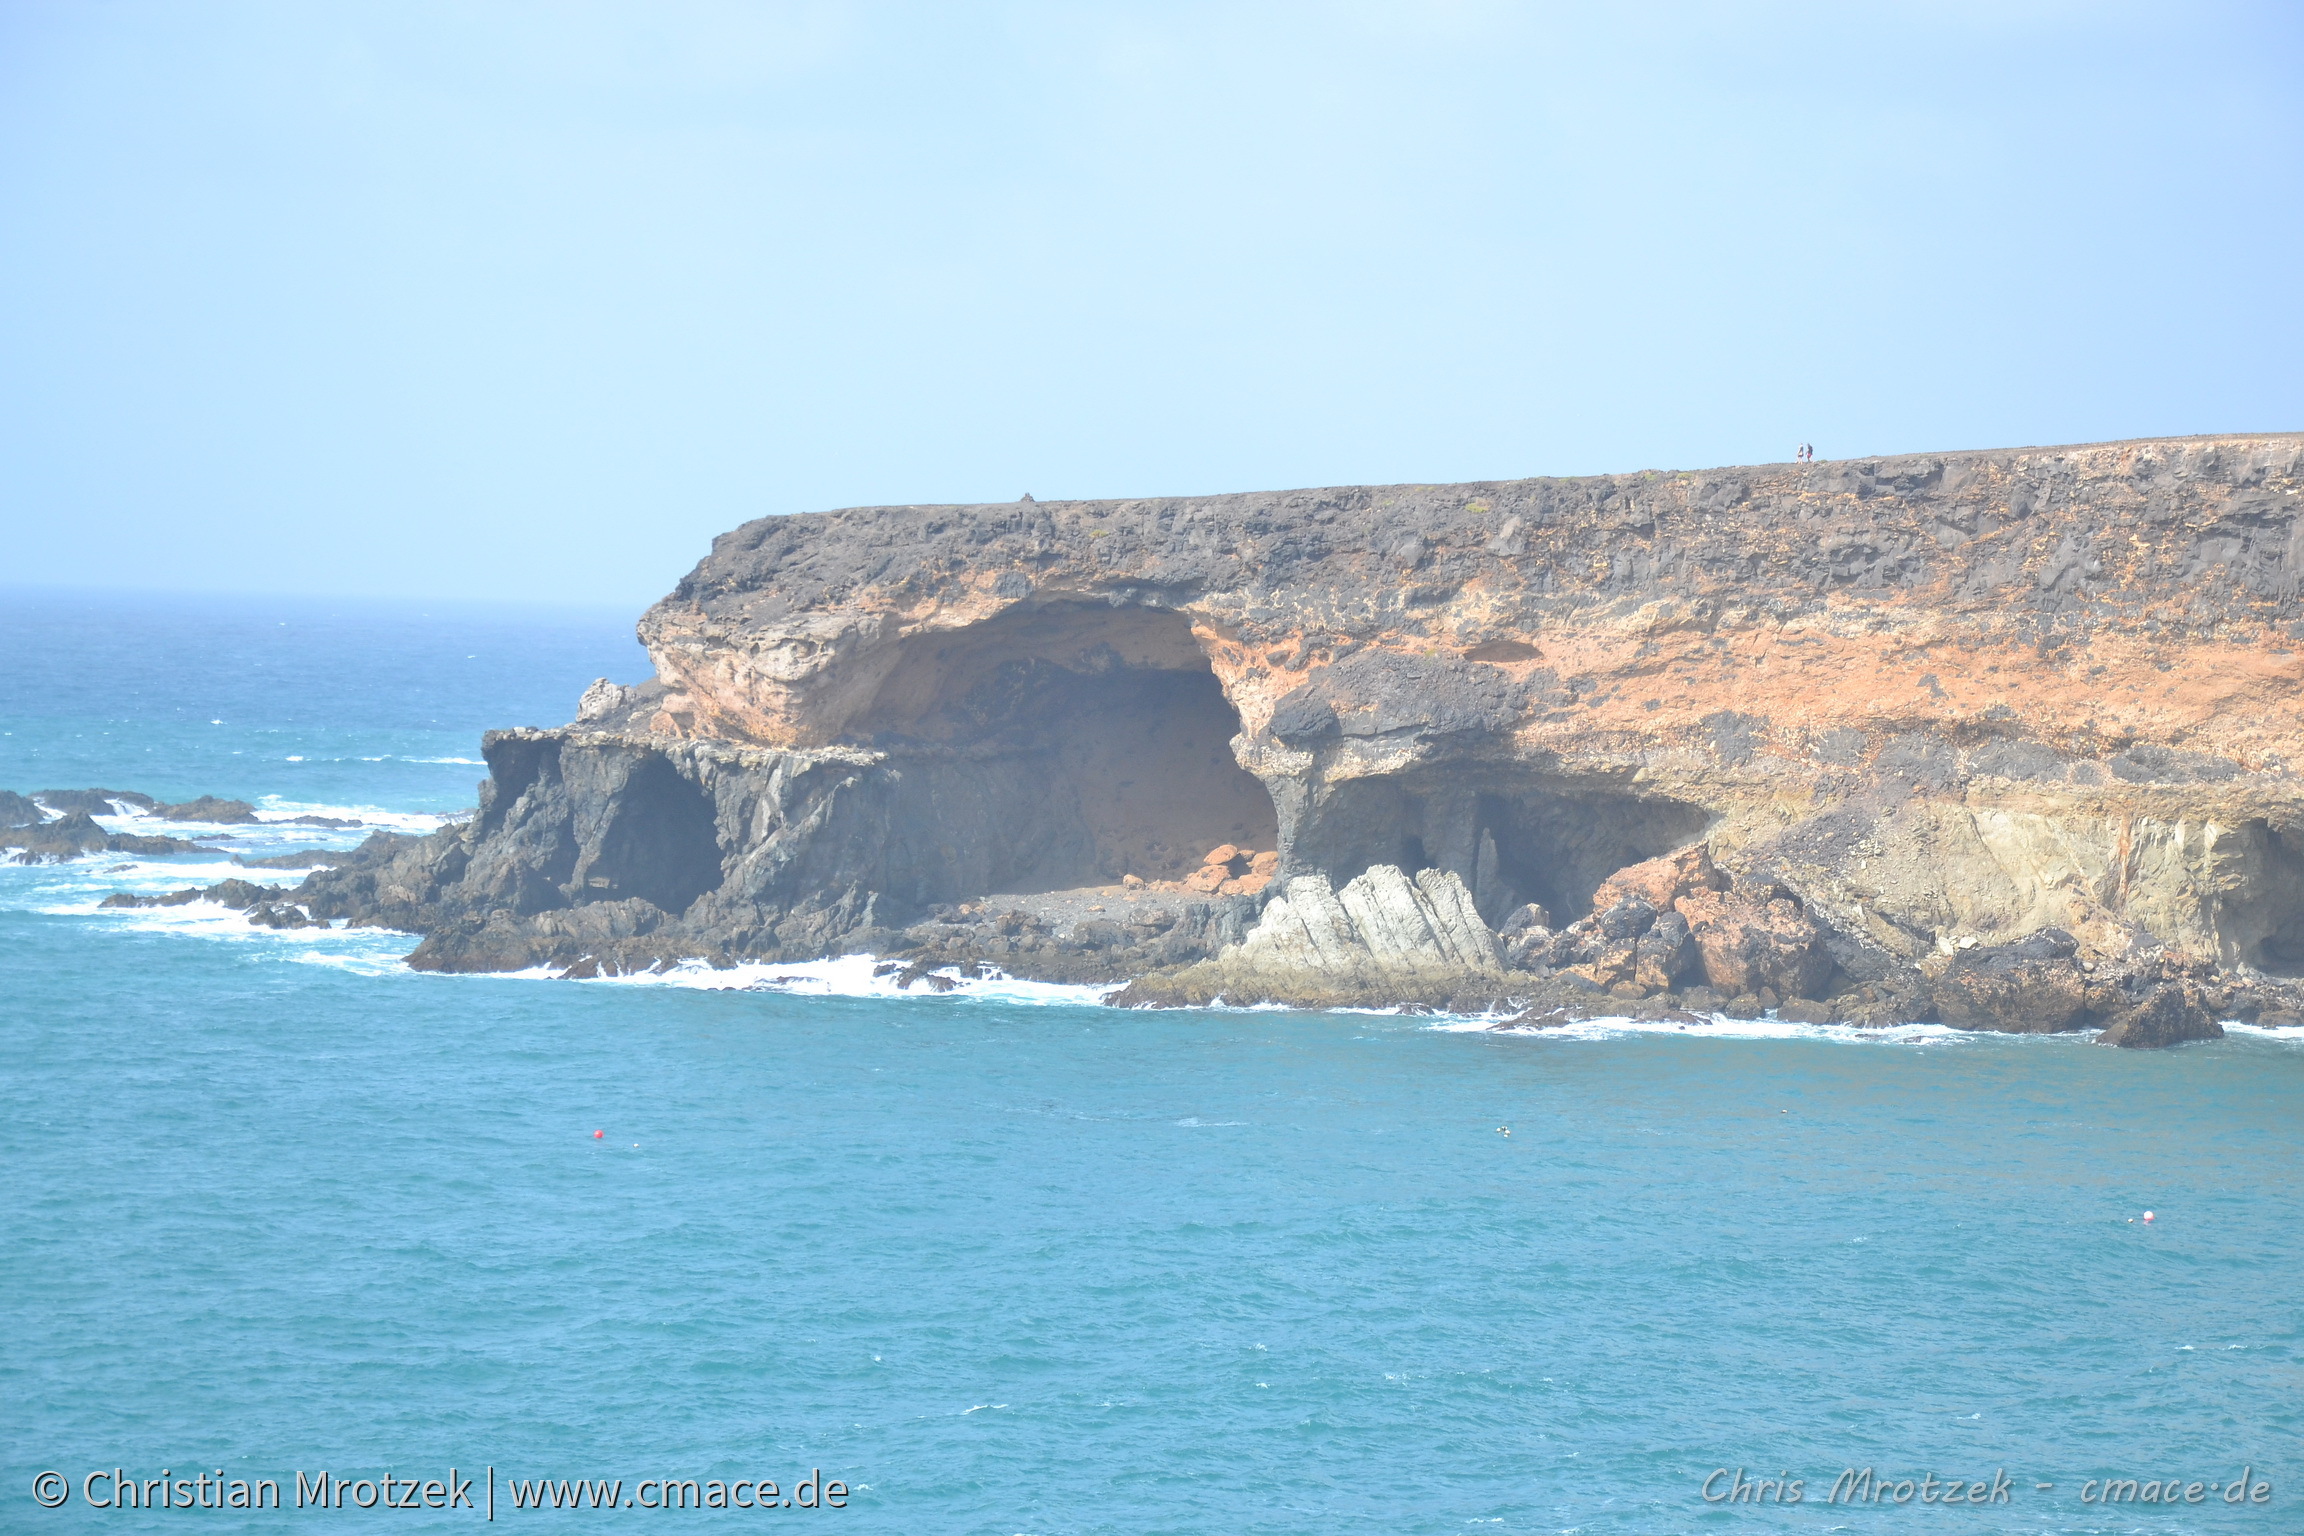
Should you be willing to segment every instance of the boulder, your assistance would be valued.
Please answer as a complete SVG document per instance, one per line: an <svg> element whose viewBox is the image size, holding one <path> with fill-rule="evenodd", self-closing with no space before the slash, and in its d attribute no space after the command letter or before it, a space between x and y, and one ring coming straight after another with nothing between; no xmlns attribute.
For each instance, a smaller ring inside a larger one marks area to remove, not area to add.
<svg viewBox="0 0 2304 1536"><path fill-rule="evenodd" d="M1834 965L1824 944L1825 930L1807 915L1795 899L1782 893L1758 898L1779 888L1766 884L1751 890L1694 889L1676 900L1676 912L1686 921L1706 985L1733 998L1770 992L1780 998L1811 997L1831 973Z"/></svg>
<svg viewBox="0 0 2304 1536"><path fill-rule="evenodd" d="M1427 868L1411 879L1395 866L1377 864L1335 891L1321 875L1290 878L1240 943L1227 949L1222 957L1254 965L1296 967L1322 972L1419 968L1501 973L1502 957L1461 879L1451 872Z"/></svg>
<svg viewBox="0 0 2304 1536"><path fill-rule="evenodd" d="M1603 990L1613 990L1616 986L1635 984L1639 953L1639 939L1627 937L1603 940L1586 958L1564 968L1566 973L1580 978Z"/></svg>
<svg viewBox="0 0 2304 1536"><path fill-rule="evenodd" d="M2061 929L2047 928L2009 944L1959 950L1933 988L1936 1009L1943 1022L1961 1028L2044 1034L2082 1026L2088 1007L2088 979L2077 960L2077 940Z"/></svg>
<svg viewBox="0 0 2304 1536"><path fill-rule="evenodd" d="M1559 953L1563 937L1548 927L1539 924L1522 928L1509 934L1502 947L1508 969L1545 972L1571 957Z"/></svg>
<svg viewBox="0 0 2304 1536"><path fill-rule="evenodd" d="M38 825L47 819L41 807L30 798L12 791L0 790L0 828L12 828Z"/></svg>
<svg viewBox="0 0 2304 1536"><path fill-rule="evenodd" d="M1670 990L1689 972L1698 957L1687 920L1678 911L1666 911L1660 915L1637 941L1633 980L1650 992Z"/></svg>
<svg viewBox="0 0 2304 1536"><path fill-rule="evenodd" d="M1609 941L1633 939L1645 933L1658 917L1658 906L1638 896L1626 894L1606 908L1595 907L1592 924L1599 934Z"/></svg>
<svg viewBox="0 0 2304 1536"><path fill-rule="evenodd" d="M1604 880L1593 896L1593 910L1599 913L1628 898L1637 898L1656 910L1669 910L1678 899L1693 892L1726 888L1728 882L1714 864L1705 844L1697 842L1657 858L1624 867Z"/></svg>
<svg viewBox="0 0 2304 1536"><path fill-rule="evenodd" d="M585 689L578 702L577 721L584 724L596 723L607 719L628 706L637 691L617 684L602 676Z"/></svg>
<svg viewBox="0 0 2304 1536"><path fill-rule="evenodd" d="M1540 904L1530 903L1520 906L1508 915L1498 930L1499 937L1508 940L1516 938L1529 931L1538 930L1549 932L1553 926L1552 914Z"/></svg>
<svg viewBox="0 0 2304 1536"><path fill-rule="evenodd" d="M2189 1041L2224 1039L2224 1031L2201 988L2187 981L2161 984L2137 1004L2118 1015L2093 1043L2100 1045L2128 1048L2164 1048Z"/></svg>

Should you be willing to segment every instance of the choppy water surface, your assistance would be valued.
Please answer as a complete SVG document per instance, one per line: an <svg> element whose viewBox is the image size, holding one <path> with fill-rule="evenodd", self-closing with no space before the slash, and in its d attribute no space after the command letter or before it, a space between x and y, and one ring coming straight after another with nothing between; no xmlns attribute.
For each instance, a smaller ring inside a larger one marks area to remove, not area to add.
<svg viewBox="0 0 2304 1536"><path fill-rule="evenodd" d="M715 1519L896 1532L1957 1530L1961 1532L2304 1529L2298 1398L2303 1041L2258 1031L2162 1054L1916 1028L1881 1037L1762 1023L1687 1030L1600 1024L1534 1039L1406 1016L1113 1012L1062 989L993 984L941 997L896 994L856 962L596 983L412 975L393 935L260 931L213 907L99 913L103 892L208 883L234 866L189 856L0 870L0 1154L8 1237L0 1259L0 1530L474 1527L481 1512L88 1511L79 1486L92 1468L280 1479L293 1503L296 1471L418 1479L495 1466L499 1524L623 1526ZM54 686L34 689L12 657L0 787L106 785L423 826L469 800L473 760L481 722L562 716L591 675L634 675L619 626L570 621L472 671L455 635L405 615L306 616L295 677L220 679L215 633L247 635L268 615L181 604L136 608L83 651L63 614L20 609L3 632ZM511 1479L797 1480L816 1468L851 1488L847 1509L722 1515L515 1511ZM2010 1476L2011 1502L1989 1510L1825 1506L1834 1474L1861 1465L1898 1478ZM2197 1507L2083 1505L2087 1478L2216 1482ZM1700 1497L1714 1469L1805 1480L1803 1505L1723 1508ZM31 1479L53 1467L73 1481L65 1509L37 1508ZM2243 1464L2274 1490L2266 1505L2223 1504ZM248 853L328 835L230 828Z"/></svg>

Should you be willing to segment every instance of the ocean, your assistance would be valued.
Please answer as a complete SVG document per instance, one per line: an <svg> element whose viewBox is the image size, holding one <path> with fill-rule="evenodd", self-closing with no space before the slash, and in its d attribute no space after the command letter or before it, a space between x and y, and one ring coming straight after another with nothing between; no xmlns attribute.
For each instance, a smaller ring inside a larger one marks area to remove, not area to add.
<svg viewBox="0 0 2304 1536"><path fill-rule="evenodd" d="M1493 1034L1479 1020L1265 1010L1122 1013L1078 989L989 981L942 996L901 994L858 961L590 982L409 973L399 934L263 930L213 906L99 911L111 890L163 891L243 873L219 854L0 867L0 1211L0 1530L469 1530L497 1526L669 1529L696 1521L904 1533L1938 1531L2304 1531L2304 1032L2252 1030L2163 1053L1943 1030L1594 1023L1538 1037ZM483 727L563 722L591 678L646 675L621 613L0 591L0 788L118 788L420 830L472 803ZM223 829L243 854L359 839L362 830ZM115 1507L270 1483L284 1509ZM660 1511L691 1489L754 1508Z"/></svg>

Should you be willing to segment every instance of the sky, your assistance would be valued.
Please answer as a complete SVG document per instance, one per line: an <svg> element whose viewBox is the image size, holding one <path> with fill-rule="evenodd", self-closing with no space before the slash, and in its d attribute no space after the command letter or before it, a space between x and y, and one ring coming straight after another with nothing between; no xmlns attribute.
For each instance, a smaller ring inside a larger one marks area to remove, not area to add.
<svg viewBox="0 0 2304 1536"><path fill-rule="evenodd" d="M0 583L646 605L742 520L845 505L1130 496L1611 472L1901 452L2304 427L2304 8L2284 3L1509 4L1459 0L844 4L549 0L0 0Z"/></svg>

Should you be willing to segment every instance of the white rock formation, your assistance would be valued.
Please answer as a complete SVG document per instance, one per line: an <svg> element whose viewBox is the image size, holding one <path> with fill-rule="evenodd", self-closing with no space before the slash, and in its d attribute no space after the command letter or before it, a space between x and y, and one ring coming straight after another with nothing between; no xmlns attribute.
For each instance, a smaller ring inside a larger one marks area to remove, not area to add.
<svg viewBox="0 0 2304 1536"><path fill-rule="evenodd" d="M602 677L587 688L579 700L577 718L578 723L590 723L607 717L626 706L633 691Z"/></svg>
<svg viewBox="0 0 2304 1536"><path fill-rule="evenodd" d="M1412 880L1395 866L1377 864L1347 883L1339 893L1320 875L1295 877L1268 903L1256 927L1238 944L1227 948L1221 958L1337 974L1390 969L1456 969L1498 974L1505 968L1494 936L1480 918L1469 890L1455 873L1427 868Z"/></svg>

